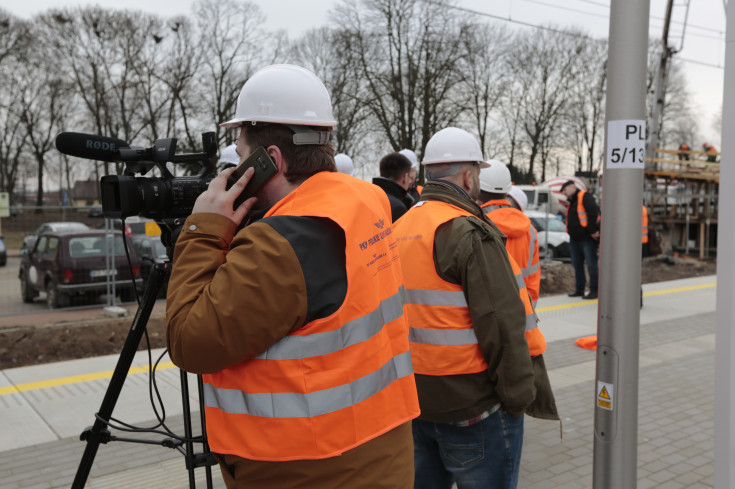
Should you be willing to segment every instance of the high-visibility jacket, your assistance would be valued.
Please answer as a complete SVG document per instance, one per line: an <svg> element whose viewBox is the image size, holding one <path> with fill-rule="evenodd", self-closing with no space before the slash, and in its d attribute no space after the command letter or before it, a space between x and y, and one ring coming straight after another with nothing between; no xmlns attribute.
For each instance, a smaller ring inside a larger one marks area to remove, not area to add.
<svg viewBox="0 0 735 489"><path fill-rule="evenodd" d="M441 278L436 271L433 257L434 237L439 226L453 219L464 216L477 217L458 207L440 201L423 201L415 205L412 212L407 213L398 224L401 237L398 242L406 287L406 314L409 325L412 356L415 373L426 375L449 375L477 373L487 370L488 366L480 348L476 337L468 304L461 284L451 283ZM526 333L534 329L538 331L537 320L517 264L510 258L520 295L526 310ZM545 340L542 345L536 345L533 356L542 353L545 348Z"/></svg>
<svg viewBox="0 0 735 489"><path fill-rule="evenodd" d="M516 262L520 267L524 281L533 305L537 303L539 297L541 273L539 258L539 248L537 232L530 220L523 212L515 208L505 199L498 199L486 202L481 207L488 216L507 237L505 245L508 254L513 257Z"/></svg>
<svg viewBox="0 0 735 489"><path fill-rule="evenodd" d="M648 214L647 209L644 204L642 207L642 244L645 244L649 242L648 229Z"/></svg>
<svg viewBox="0 0 735 489"><path fill-rule="evenodd" d="M588 219L587 212L583 204L583 198L586 193L586 190L579 190L577 197L577 212L580 224L580 226L586 228L588 224ZM567 220L568 218L568 207L567 209Z"/></svg>
<svg viewBox="0 0 735 489"><path fill-rule="evenodd" d="M275 343L259 356L216 373L203 376L208 441L213 451L255 460L278 461L333 458L418 416L419 407L408 342L408 329L403 310L403 288L401 271L392 231L388 201L382 190L368 183L355 188L355 180L339 173L323 172L310 178L272 207L265 216L304 216L327 218L339 225L345 236L345 261L348 285L344 303L333 315L309 322Z"/></svg>

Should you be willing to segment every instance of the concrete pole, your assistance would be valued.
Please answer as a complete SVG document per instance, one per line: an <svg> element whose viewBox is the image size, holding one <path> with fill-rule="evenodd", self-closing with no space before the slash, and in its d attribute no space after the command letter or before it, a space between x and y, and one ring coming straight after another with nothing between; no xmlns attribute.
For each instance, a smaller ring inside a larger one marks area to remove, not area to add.
<svg viewBox="0 0 735 489"><path fill-rule="evenodd" d="M648 45L649 0L611 0L606 113L606 156L603 187L600 278L598 316L598 338L595 392L595 423L593 485L594 489L636 489L637 483L638 382L640 309L642 200L645 142L647 49Z"/></svg>
<svg viewBox="0 0 735 489"><path fill-rule="evenodd" d="M735 91L732 87L735 82L735 2L731 0L727 6L727 21L725 70L722 129L722 151L721 155L718 215L717 272L717 285L715 399L715 489L735 489L735 408L735 324L735 295L733 291L733 283L735 279L735 261L733 257L735 238L735 195L730 190L735 179L735 169L732 165L732 156L735 152Z"/></svg>

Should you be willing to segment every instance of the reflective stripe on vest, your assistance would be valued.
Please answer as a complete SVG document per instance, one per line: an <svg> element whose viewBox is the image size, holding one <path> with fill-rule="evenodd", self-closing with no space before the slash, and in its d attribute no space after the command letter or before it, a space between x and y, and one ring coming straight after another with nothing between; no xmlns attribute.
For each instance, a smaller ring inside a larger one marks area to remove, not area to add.
<svg viewBox="0 0 735 489"><path fill-rule="evenodd" d="M351 407L370 398L384 389L384 387L412 373L411 354L407 351L394 357L376 371L346 384L336 386L332 388L308 393L286 392L249 393L234 389L217 388L209 384L204 384L204 407L215 408L228 413L271 418L299 418L319 416Z"/></svg>
<svg viewBox="0 0 735 489"><path fill-rule="evenodd" d="M406 287L406 302L405 311L410 329L411 352L415 373L434 376L476 373L486 371L488 366L480 349L465 296L461 285L447 282L438 275L433 264L434 235L438 227L454 218L473 215L457 207L434 201L420 201L398 221L394 223Z"/></svg>
<svg viewBox="0 0 735 489"><path fill-rule="evenodd" d="M578 194L577 207L577 212L580 223L581 226L586 228L588 224L588 218L586 210L583 204L583 198L586 193L586 190L580 190Z"/></svg>
<svg viewBox="0 0 735 489"><path fill-rule="evenodd" d="M348 284L345 301L333 315L306 323L277 342L260 355L217 373L204 375L204 395L208 440L212 450L254 460L275 461L321 459L337 456L368 441L417 416L419 409L408 344L408 329L403 311L403 284L391 225L389 204L385 193L379 188L335 172L323 172L309 178L270 209L266 216L306 216L326 218L339 225L345 236L345 262Z"/></svg>

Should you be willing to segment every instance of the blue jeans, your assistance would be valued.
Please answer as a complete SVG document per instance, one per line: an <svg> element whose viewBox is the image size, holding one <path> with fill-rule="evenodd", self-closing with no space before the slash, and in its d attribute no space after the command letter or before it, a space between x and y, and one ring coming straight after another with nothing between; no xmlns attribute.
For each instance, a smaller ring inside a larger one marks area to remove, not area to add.
<svg viewBox="0 0 735 489"><path fill-rule="evenodd" d="M459 427L454 425L413 420L415 479L414 489L450 489L455 481L459 489L513 489L517 487L523 439L523 416L515 418L501 408L479 423L465 427Z"/></svg>
<svg viewBox="0 0 735 489"><path fill-rule="evenodd" d="M598 294L598 256L597 252L598 242L591 240L576 241L578 240L570 240L570 248L572 264L575 274L575 292L579 292L584 293L585 290L586 280L584 265L586 261L588 271L590 278L590 293L594 294Z"/></svg>

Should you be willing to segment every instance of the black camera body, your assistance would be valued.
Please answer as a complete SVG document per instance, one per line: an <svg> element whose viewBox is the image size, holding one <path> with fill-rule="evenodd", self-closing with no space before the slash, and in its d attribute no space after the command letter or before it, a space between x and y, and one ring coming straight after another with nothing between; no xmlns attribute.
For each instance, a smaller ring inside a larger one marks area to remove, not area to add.
<svg viewBox="0 0 735 489"><path fill-rule="evenodd" d="M187 217L191 212L197 197L207 189L209 182L214 178L217 146L214 132L202 133L203 153L176 154L177 138L157 139L151 148L130 147L125 141L113 138L77 133L60 133L56 139L56 147L63 153L84 158L105 161L122 161L126 163L123 175L106 175L101 178L100 187L103 213L106 218L124 219L131 216L142 216L160 221ZM196 176L175 177L166 166L168 162L177 163L199 164L200 170ZM158 168L162 177L134 176L138 174L144 175L154 167Z"/></svg>

